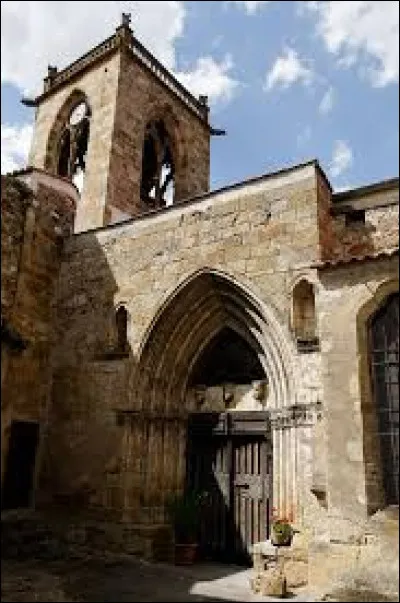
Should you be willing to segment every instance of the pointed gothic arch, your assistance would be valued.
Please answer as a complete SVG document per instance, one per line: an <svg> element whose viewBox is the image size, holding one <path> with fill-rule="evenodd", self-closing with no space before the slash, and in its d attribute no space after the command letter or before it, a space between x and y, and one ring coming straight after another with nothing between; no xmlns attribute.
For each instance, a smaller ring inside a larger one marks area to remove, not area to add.
<svg viewBox="0 0 400 603"><path fill-rule="evenodd" d="M178 117L170 105L166 103L155 103L146 116L142 138L141 178L140 187L141 200L146 208L155 208L178 201L185 195L182 188L184 169L187 164L187 159L182 131Z"/></svg>
<svg viewBox="0 0 400 603"><path fill-rule="evenodd" d="M267 307L245 286L229 275L212 269L204 268L187 277L167 298L158 310L143 339L139 354L138 388L135 393L149 409L158 410L182 409L185 404L185 396L192 371L203 351L214 337L225 327L237 332L256 352L269 382L269 403L273 409L287 406L294 401L294 397L289 340L271 309Z"/></svg>
<svg viewBox="0 0 400 603"><path fill-rule="evenodd" d="M73 180L78 172L84 174L90 135L90 122L92 115L91 107L86 94L81 89L74 89L65 101L58 112L51 129L47 143L45 163L45 169L52 174L57 175Z"/></svg>

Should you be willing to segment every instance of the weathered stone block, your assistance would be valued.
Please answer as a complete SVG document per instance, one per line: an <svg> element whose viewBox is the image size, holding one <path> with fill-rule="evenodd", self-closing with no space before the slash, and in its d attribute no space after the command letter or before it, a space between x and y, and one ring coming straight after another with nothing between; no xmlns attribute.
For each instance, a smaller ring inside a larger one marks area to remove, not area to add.
<svg viewBox="0 0 400 603"><path fill-rule="evenodd" d="M259 589L260 594L265 596L278 597L285 597L287 594L287 584L285 574L281 568L275 567L267 570L260 576Z"/></svg>

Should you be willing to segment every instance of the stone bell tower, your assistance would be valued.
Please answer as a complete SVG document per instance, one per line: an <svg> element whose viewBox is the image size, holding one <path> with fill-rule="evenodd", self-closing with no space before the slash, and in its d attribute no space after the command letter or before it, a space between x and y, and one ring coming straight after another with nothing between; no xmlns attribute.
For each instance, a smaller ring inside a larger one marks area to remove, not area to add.
<svg viewBox="0 0 400 603"><path fill-rule="evenodd" d="M72 180L81 191L76 217L75 232L101 227L174 203L207 191L209 187L209 160L210 136L213 132L208 123L207 97L196 98L180 84L134 36L130 24L130 15L123 14L121 24L113 35L61 71L54 67L49 67L42 94L33 100L23 99L24 104L36 107L35 129L29 159L29 165Z"/></svg>

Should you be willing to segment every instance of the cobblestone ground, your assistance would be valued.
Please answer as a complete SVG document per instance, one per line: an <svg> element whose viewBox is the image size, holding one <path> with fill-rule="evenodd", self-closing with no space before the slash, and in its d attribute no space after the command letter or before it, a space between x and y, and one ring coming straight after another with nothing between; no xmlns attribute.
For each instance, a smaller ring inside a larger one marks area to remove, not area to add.
<svg viewBox="0 0 400 603"><path fill-rule="evenodd" d="M83 553L81 551L62 559L17 560L13 559L2 560L1 601L13 603L48 602L60 603L65 602L81 603L96 602L147 602L222 601L229 602L240 601L267 602L282 600L253 594L249 585L251 571L239 567L208 564L196 564L190 567L179 567L171 565L147 563L128 556L94 553ZM353 591L344 589L321 598L303 591L287 598L293 601L338 601L368 602L377 601L386 602L398 600L385 597L377 593Z"/></svg>
<svg viewBox="0 0 400 603"><path fill-rule="evenodd" d="M220 566L208 564L196 564L190 567L146 563L130 557L98 555L78 555L60 560L27 560L21 561L8 559L2 561L1 601L18 603L35 601L42 602L125 602L164 601L168 602L193 601L273 601L279 600L253 594L248 583L252 571L233 566ZM296 596L297 601L312 600Z"/></svg>

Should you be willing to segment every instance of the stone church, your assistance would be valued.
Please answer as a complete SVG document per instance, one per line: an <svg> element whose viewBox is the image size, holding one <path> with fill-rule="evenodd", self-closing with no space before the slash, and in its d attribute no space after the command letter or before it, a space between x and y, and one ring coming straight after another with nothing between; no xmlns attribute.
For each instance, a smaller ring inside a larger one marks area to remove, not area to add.
<svg viewBox="0 0 400 603"><path fill-rule="evenodd" d="M211 503L201 537L201 549L208 558L242 560L250 555L254 544L268 540L272 510L293 517L297 531L291 555L311 581L384 556L397 568L399 483L399 388L398 177L336 194L317 160L292 166L219 189L209 191L210 137L222 133L211 126L207 96L193 97L134 36L126 14L113 35L62 70L50 66L40 96L22 101L35 109L35 128L27 168L2 178L2 512L23 508L66 517L68 539L91 539L100 546L157 559L167 556L169 527L164 508L168 495L189 488L208 492Z"/></svg>

